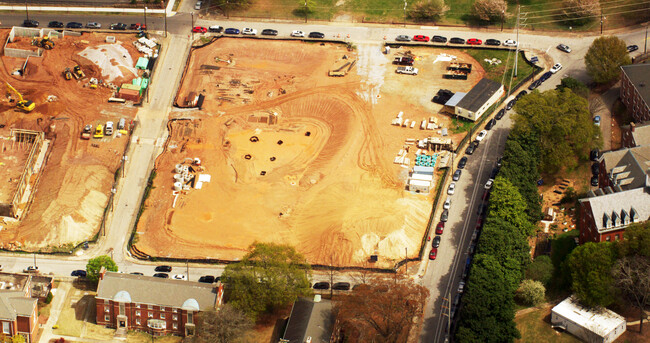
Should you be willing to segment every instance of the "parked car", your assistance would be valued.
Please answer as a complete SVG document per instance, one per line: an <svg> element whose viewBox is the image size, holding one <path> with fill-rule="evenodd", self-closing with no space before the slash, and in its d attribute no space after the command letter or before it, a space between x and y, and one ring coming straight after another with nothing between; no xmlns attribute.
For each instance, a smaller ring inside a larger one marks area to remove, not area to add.
<svg viewBox="0 0 650 343"><path fill-rule="evenodd" d="M145 275L143 273L139 272L132 272L129 274L134 275Z"/></svg>
<svg viewBox="0 0 650 343"><path fill-rule="evenodd" d="M461 38L455 37L449 40L450 43L455 44L465 44L465 40Z"/></svg>
<svg viewBox="0 0 650 343"><path fill-rule="evenodd" d="M512 109L516 103L516 100L514 99L512 100L511 100L507 103L506 108L508 110Z"/></svg>
<svg viewBox="0 0 650 343"><path fill-rule="evenodd" d="M330 286L329 282L318 282L313 285L313 289L326 290L327 290L331 287Z"/></svg>
<svg viewBox="0 0 650 343"><path fill-rule="evenodd" d="M590 150L590 160L593 161L597 161L600 156L599 149L597 148Z"/></svg>
<svg viewBox="0 0 650 343"><path fill-rule="evenodd" d="M464 289L465 283L464 281L460 281L458 288L458 293L463 293Z"/></svg>
<svg viewBox="0 0 650 343"><path fill-rule="evenodd" d="M537 80L533 82L529 85L528 89L532 91L533 90L537 88L541 85L542 81L538 79L539 80Z"/></svg>
<svg viewBox="0 0 650 343"><path fill-rule="evenodd" d="M210 283L208 284L214 283L215 279L215 277L210 275L204 275L206 276L201 276L198 281L198 282L203 283Z"/></svg>
<svg viewBox="0 0 650 343"><path fill-rule="evenodd" d="M240 30L235 28L226 28L224 32L226 34L239 34L240 32Z"/></svg>
<svg viewBox="0 0 650 343"><path fill-rule="evenodd" d="M207 28L206 27L196 26L194 28L193 26L192 32L197 33L205 33L207 32Z"/></svg>
<svg viewBox="0 0 650 343"><path fill-rule="evenodd" d="M600 116L595 116L593 120L595 125L598 126L600 126L601 118Z"/></svg>
<svg viewBox="0 0 650 343"><path fill-rule="evenodd" d="M480 45L482 44L482 40L474 38L472 38L467 40L466 44L471 45Z"/></svg>
<svg viewBox="0 0 650 343"><path fill-rule="evenodd" d="M447 38L443 36L438 35L434 35L431 40L432 42L439 43L445 43L447 42Z"/></svg>
<svg viewBox="0 0 650 343"><path fill-rule="evenodd" d="M114 123L111 121L107 121L105 127L104 126L105 135L108 136L112 136L114 128Z"/></svg>
<svg viewBox="0 0 650 343"><path fill-rule="evenodd" d="M518 43L517 41L510 39L508 39L503 42L504 47L505 46L510 47L517 47Z"/></svg>
<svg viewBox="0 0 650 343"><path fill-rule="evenodd" d="M25 27L37 27L39 26L39 22L35 20L31 19L25 19L22 26Z"/></svg>
<svg viewBox="0 0 650 343"><path fill-rule="evenodd" d="M486 183L484 187L487 190L491 189L492 186L494 181L493 179L489 179Z"/></svg>
<svg viewBox="0 0 650 343"><path fill-rule="evenodd" d="M484 215L486 210L487 210L487 206L483 203L480 203L479 208L478 206L477 214L480 215Z"/></svg>
<svg viewBox="0 0 650 343"><path fill-rule="evenodd" d="M547 81L553 74L552 72L548 71L541 75L538 81L543 82Z"/></svg>
<svg viewBox="0 0 650 343"><path fill-rule="evenodd" d="M467 161L468 160L466 156L464 156L459 160L457 168L459 169L463 169L466 165Z"/></svg>
<svg viewBox="0 0 650 343"><path fill-rule="evenodd" d="M459 180L462 173L462 169L457 169L454 173L452 179L453 181L457 181Z"/></svg>
<svg viewBox="0 0 650 343"><path fill-rule="evenodd" d="M173 275L172 279L179 280L187 280L187 279L186 275L182 274L177 274Z"/></svg>
<svg viewBox="0 0 650 343"><path fill-rule="evenodd" d="M481 141L486 137L488 132L486 131L488 130L483 130L477 135L476 140L480 142Z"/></svg>
<svg viewBox="0 0 650 343"><path fill-rule="evenodd" d="M86 28L95 29L100 29L102 25L100 23L96 22L89 22L86 24Z"/></svg>
<svg viewBox="0 0 650 343"><path fill-rule="evenodd" d="M194 7L195 10L200 10L202 7L202 1L197 1L197 2Z"/></svg>
<svg viewBox="0 0 650 343"><path fill-rule="evenodd" d="M466 149L465 153L468 155L472 155L474 152L477 146L476 142L471 142Z"/></svg>
<svg viewBox="0 0 650 343"><path fill-rule="evenodd" d="M78 29L83 28L83 24L78 22L70 22L66 24L66 28Z"/></svg>
<svg viewBox="0 0 650 343"><path fill-rule="evenodd" d="M416 35L413 37L413 41L427 42L429 41L429 37L424 35Z"/></svg>
<svg viewBox="0 0 650 343"><path fill-rule="evenodd" d="M126 24L122 23L113 23L110 25L110 29L113 30L126 30L127 26Z"/></svg>
<svg viewBox="0 0 650 343"><path fill-rule="evenodd" d="M438 248L440 245L441 240L441 236L435 236L432 242L432 248Z"/></svg>
<svg viewBox="0 0 650 343"><path fill-rule="evenodd" d="M443 209L450 209L451 203L451 197L448 196L445 201L443 205Z"/></svg>
<svg viewBox="0 0 650 343"><path fill-rule="evenodd" d="M38 270L38 266L28 266L27 268L22 271L25 273L38 273L39 269Z"/></svg>
<svg viewBox="0 0 650 343"><path fill-rule="evenodd" d="M133 23L129 26L129 30L146 30L146 25L139 23Z"/></svg>
<svg viewBox="0 0 650 343"><path fill-rule="evenodd" d="M402 41L407 42L411 40L411 38L409 36L405 35L399 35L394 39L397 41Z"/></svg>
<svg viewBox="0 0 650 343"><path fill-rule="evenodd" d="M449 185L447 193L450 195L453 195L455 191L455 183L453 182Z"/></svg>
<svg viewBox="0 0 650 343"><path fill-rule="evenodd" d="M639 49L638 45L629 45L631 46L627 46L627 52L630 53L635 51Z"/></svg>
<svg viewBox="0 0 650 343"><path fill-rule="evenodd" d="M305 35L303 31L298 30L294 30L290 35L292 37L305 37Z"/></svg>
<svg viewBox="0 0 650 343"><path fill-rule="evenodd" d="M590 181L592 186L597 186L599 185L599 181L598 176L592 176Z"/></svg>
<svg viewBox="0 0 650 343"><path fill-rule="evenodd" d="M265 29L260 33L263 35L276 36L278 35L278 31L273 29Z"/></svg>
<svg viewBox="0 0 650 343"><path fill-rule="evenodd" d="M59 21L51 21L48 23L48 27L51 28L63 28L65 24Z"/></svg>
<svg viewBox="0 0 650 343"><path fill-rule="evenodd" d="M500 46L502 42L496 39L488 39L485 41L485 45L496 46Z"/></svg>
<svg viewBox="0 0 650 343"><path fill-rule="evenodd" d="M598 175L600 170L600 166L598 162L596 162L591 165L591 170L593 175L596 176Z"/></svg>
<svg viewBox="0 0 650 343"><path fill-rule="evenodd" d="M440 221L442 222L446 222L448 219L449 214L449 210L445 210L447 209L443 210L443 212L442 212Z"/></svg>
<svg viewBox="0 0 650 343"><path fill-rule="evenodd" d="M443 234L445 224L446 223L441 221L441 222L438 223L436 227L435 233L439 235Z"/></svg>
<svg viewBox="0 0 650 343"><path fill-rule="evenodd" d="M255 35L257 34L257 30L252 28L247 28L249 27L245 28L241 31L242 36L243 35Z"/></svg>
<svg viewBox="0 0 650 343"><path fill-rule="evenodd" d="M87 274L86 270L75 270L71 272L71 276L76 277L86 277L87 275Z"/></svg>
<svg viewBox="0 0 650 343"><path fill-rule="evenodd" d="M162 278L166 279L169 278L169 275L165 273L157 273L153 274L153 277Z"/></svg>
<svg viewBox="0 0 650 343"><path fill-rule="evenodd" d="M494 119L490 119L487 123L485 127L485 130L489 130L495 126L496 124L496 119L492 118Z"/></svg>
<svg viewBox="0 0 650 343"><path fill-rule="evenodd" d="M502 108L502 109L498 111L497 115L494 117L498 120L502 119L504 117L506 110Z"/></svg>
<svg viewBox="0 0 650 343"><path fill-rule="evenodd" d="M212 25L214 26L210 26L208 29L209 32L214 32L219 33L223 31L223 27L222 27L218 25Z"/></svg>
<svg viewBox="0 0 650 343"><path fill-rule="evenodd" d="M515 99L519 100L519 99L528 94L529 93L525 90L521 90L523 91L520 91L517 95Z"/></svg>
<svg viewBox="0 0 650 343"><path fill-rule="evenodd" d="M496 163L496 167L500 169L502 165L502 159L503 159L502 157L498 157Z"/></svg>
<svg viewBox="0 0 650 343"><path fill-rule="evenodd" d="M560 63L556 63L550 70L550 72L554 74L555 73L556 73L560 70L562 69L562 65Z"/></svg>
<svg viewBox="0 0 650 343"><path fill-rule="evenodd" d="M166 272L168 273L172 271L172 267L167 265L163 265L155 267L155 271L158 272Z"/></svg>
<svg viewBox="0 0 650 343"><path fill-rule="evenodd" d="M325 37L325 34L320 32L310 32L308 36L310 38L317 38L321 39Z"/></svg>
<svg viewBox="0 0 650 343"><path fill-rule="evenodd" d="M435 260L437 256L437 248L432 248L431 252L430 250L429 259L431 260Z"/></svg>
<svg viewBox="0 0 650 343"><path fill-rule="evenodd" d="M563 44L559 44L557 47L557 49L567 53L570 53L572 51L570 47L567 45Z"/></svg>
<svg viewBox="0 0 650 343"><path fill-rule="evenodd" d="M350 290L351 286L349 282L337 282L332 285L332 289L335 290L343 290L345 291Z"/></svg>

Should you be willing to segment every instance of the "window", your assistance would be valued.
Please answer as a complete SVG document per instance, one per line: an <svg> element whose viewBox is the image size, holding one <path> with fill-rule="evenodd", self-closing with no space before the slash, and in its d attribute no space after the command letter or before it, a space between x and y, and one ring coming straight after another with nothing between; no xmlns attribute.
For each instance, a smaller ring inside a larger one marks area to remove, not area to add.
<svg viewBox="0 0 650 343"><path fill-rule="evenodd" d="M141 315L141 311L136 311L136 316L140 316Z"/></svg>
<svg viewBox="0 0 650 343"><path fill-rule="evenodd" d="M177 315L173 315L173 320L176 321L178 320L178 316Z"/></svg>
<svg viewBox="0 0 650 343"><path fill-rule="evenodd" d="M615 237L615 241L618 241L619 239L619 234L616 234Z"/></svg>
<svg viewBox="0 0 650 343"><path fill-rule="evenodd" d="M148 305L148 309L151 310L153 310L153 305Z"/></svg>
<svg viewBox="0 0 650 343"><path fill-rule="evenodd" d="M8 322L2 322L2 332L5 334L11 334L10 329L10 323Z"/></svg>
<svg viewBox="0 0 650 343"><path fill-rule="evenodd" d="M140 308L140 304L136 304L136 308Z"/></svg>
<svg viewBox="0 0 650 343"><path fill-rule="evenodd" d="M148 318L153 318L153 313L151 312L148 313Z"/></svg>
<svg viewBox="0 0 650 343"><path fill-rule="evenodd" d="M177 309L175 308L173 308L172 311L173 313L177 313Z"/></svg>
<svg viewBox="0 0 650 343"><path fill-rule="evenodd" d="M123 303L119 303L119 315L124 315L125 313L125 304Z"/></svg>
<svg viewBox="0 0 650 343"><path fill-rule="evenodd" d="M178 324L176 323L173 324L173 329L178 329Z"/></svg>
<svg viewBox="0 0 650 343"><path fill-rule="evenodd" d="M165 313L160 313L160 319L166 319Z"/></svg>
<svg viewBox="0 0 650 343"><path fill-rule="evenodd" d="M141 322L139 318L136 319L136 324L139 325L141 325Z"/></svg>
<svg viewBox="0 0 650 343"><path fill-rule="evenodd" d="M105 318L104 318L106 322L108 322L112 319L111 318L109 315L105 315Z"/></svg>
<svg viewBox="0 0 650 343"><path fill-rule="evenodd" d="M187 315L187 323L192 324L193 322L193 314L192 312L188 312Z"/></svg>
<svg viewBox="0 0 650 343"><path fill-rule="evenodd" d="M107 313L110 313L110 307L109 306L105 306L104 310L106 314Z"/></svg>
<svg viewBox="0 0 650 343"><path fill-rule="evenodd" d="M160 311L165 311L166 308L163 306L161 306L160 309Z"/></svg>
<svg viewBox="0 0 650 343"><path fill-rule="evenodd" d="M609 237L608 235L606 238L606 242L607 240L609 242L611 239L610 235Z"/></svg>

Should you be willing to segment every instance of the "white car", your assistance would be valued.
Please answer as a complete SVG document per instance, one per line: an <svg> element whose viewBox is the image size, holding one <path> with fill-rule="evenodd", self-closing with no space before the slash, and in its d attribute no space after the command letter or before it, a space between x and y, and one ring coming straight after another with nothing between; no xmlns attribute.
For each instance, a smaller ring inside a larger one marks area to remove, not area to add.
<svg viewBox="0 0 650 343"><path fill-rule="evenodd" d="M302 31L298 30L294 30L291 34L291 37L305 37L305 33Z"/></svg>
<svg viewBox="0 0 650 343"><path fill-rule="evenodd" d="M450 195L453 195L455 191L455 182L453 182L449 185L447 193Z"/></svg>
<svg viewBox="0 0 650 343"><path fill-rule="evenodd" d="M493 179L489 179L486 183L484 187L487 190L491 189L492 186L494 181Z"/></svg>
<svg viewBox="0 0 650 343"><path fill-rule="evenodd" d="M513 47L517 47L518 46L518 42L514 40L510 39L503 41L503 46Z"/></svg>
<svg viewBox="0 0 650 343"><path fill-rule="evenodd" d="M176 280L185 280L187 279L185 275L183 274L176 274L175 276L174 274L172 278Z"/></svg>
<svg viewBox="0 0 650 343"><path fill-rule="evenodd" d="M451 197L447 197L447 198L443 205L443 209L450 209L451 201Z"/></svg>
<svg viewBox="0 0 650 343"><path fill-rule="evenodd" d="M556 63L550 70L551 73L555 73L562 69L562 65L560 63Z"/></svg>
<svg viewBox="0 0 650 343"><path fill-rule="evenodd" d="M200 10L202 6L202 1L199 1L195 4L194 9L196 10Z"/></svg>
<svg viewBox="0 0 650 343"><path fill-rule="evenodd" d="M257 34L257 30L256 29L248 28L244 28L241 33L244 35L255 35Z"/></svg>
<svg viewBox="0 0 650 343"><path fill-rule="evenodd" d="M486 131L488 130L483 130L477 135L476 140L476 141L480 142L481 141L485 138L488 132Z"/></svg>

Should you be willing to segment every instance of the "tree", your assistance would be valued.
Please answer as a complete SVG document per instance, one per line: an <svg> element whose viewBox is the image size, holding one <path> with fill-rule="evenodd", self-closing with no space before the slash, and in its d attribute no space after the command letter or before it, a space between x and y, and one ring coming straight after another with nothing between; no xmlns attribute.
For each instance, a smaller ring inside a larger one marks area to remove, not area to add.
<svg viewBox="0 0 650 343"><path fill-rule="evenodd" d="M645 315L644 310L650 302L650 258L641 256L627 256L618 260L615 264L612 270L616 286L622 293L629 302L640 310L640 325L639 332L642 333L643 321Z"/></svg>
<svg viewBox="0 0 650 343"><path fill-rule="evenodd" d="M511 134L519 135L534 134L538 139L540 157L538 166L541 171L551 174L557 173L564 168L570 169L577 166L579 159L586 159L590 150L594 147L603 145L599 128L592 123L591 113L589 112L587 100L566 89L560 91L551 90L543 93L534 92L523 98L517 104L517 112L514 118L515 124Z"/></svg>
<svg viewBox="0 0 650 343"><path fill-rule="evenodd" d="M17 334L11 337L11 342L14 343L25 343L26 341L26 339L24 335L20 334Z"/></svg>
<svg viewBox="0 0 650 343"><path fill-rule="evenodd" d="M541 282L546 288L549 284L553 275L554 269L553 264L550 257L546 255L541 255L534 260L528 267L525 274L526 278L537 281Z"/></svg>
<svg viewBox="0 0 650 343"><path fill-rule="evenodd" d="M631 59L627 51L625 41L615 36L604 36L594 39L585 56L585 65L588 73L596 83L604 84L616 80L620 77L620 66L631 64Z"/></svg>
<svg viewBox="0 0 650 343"><path fill-rule="evenodd" d="M309 281L311 273L311 268L302 254L298 253L292 246L269 243L261 243L255 242L249 248L249 253L244 256L241 261L227 266L222 275L223 283L230 285L230 301L233 306L244 311L253 319L260 313L273 311L278 307L294 301L299 296L312 295Z"/></svg>
<svg viewBox="0 0 650 343"><path fill-rule="evenodd" d="M624 236L624 240L617 242L617 251L619 257L636 255L650 258L650 220L642 223L631 225L625 229Z"/></svg>
<svg viewBox="0 0 650 343"><path fill-rule="evenodd" d="M409 17L417 21L436 21L442 17L450 8L445 4L444 0L425 0L417 3L410 9L408 13Z"/></svg>
<svg viewBox="0 0 650 343"><path fill-rule="evenodd" d="M562 6L564 15L569 18L576 19L585 19L584 17L592 16L599 14L600 8L599 0L564 0Z"/></svg>
<svg viewBox="0 0 650 343"><path fill-rule="evenodd" d="M370 283L356 287L349 295L345 295L335 303L335 311L337 320L345 331L349 342L383 342L388 343L407 342L407 337L415 318L421 317L429 292L425 287L415 284L408 279L397 276L394 280L390 279L375 279Z"/></svg>
<svg viewBox="0 0 650 343"><path fill-rule="evenodd" d="M531 306L537 306L544 302L545 298L545 287L541 282L528 279L525 279L521 284L517 291L516 296L522 303Z"/></svg>
<svg viewBox="0 0 650 343"><path fill-rule="evenodd" d="M86 267L87 276L86 277L89 281L97 283L99 279L99 272L103 266L107 271L116 272L118 271L118 267L114 261L107 255L103 255L89 260Z"/></svg>
<svg viewBox="0 0 650 343"><path fill-rule="evenodd" d="M196 334L186 341L186 343L237 343L249 341L247 335L248 331L252 329L253 323L250 319L243 311L239 310L228 304L224 304L216 311L207 311L199 313L196 324Z"/></svg>
<svg viewBox="0 0 650 343"><path fill-rule="evenodd" d="M501 21L505 20L507 8L507 2L504 0L477 0L474 4L473 10L475 15L481 20L486 21Z"/></svg>
<svg viewBox="0 0 650 343"><path fill-rule="evenodd" d="M503 156L502 167L499 172L500 176L510 181L518 190L524 200L527 207L526 212L528 216L528 220L533 223L539 221L541 216L541 205L537 188L535 183L540 177L537 167L540 158L539 147L539 139L534 132L527 132L524 134L511 133L507 140Z"/></svg>
<svg viewBox="0 0 650 343"><path fill-rule="evenodd" d="M578 236L579 230L573 230L562 234L552 239L551 244L551 259L554 268L553 281L549 286L556 290L563 290L571 286L571 271L568 265L568 257L577 246L575 240Z"/></svg>
<svg viewBox="0 0 650 343"><path fill-rule="evenodd" d="M576 94L584 98L589 98L589 88L585 84L578 80L574 78L570 77L564 77L559 85L557 85L555 89L559 91L563 90L563 89L567 88L571 90Z"/></svg>
<svg viewBox="0 0 650 343"><path fill-rule="evenodd" d="M568 260L568 265L571 271L572 283L572 288L575 294L582 303L590 307L601 306L609 306L614 300L614 280L611 273L615 261L615 257L612 245L608 242L603 242L597 243L589 242L574 249Z"/></svg>
<svg viewBox="0 0 650 343"><path fill-rule="evenodd" d="M492 216L488 216L481 233L481 238L478 243L477 248L478 253L494 256L499 263L504 266L511 263L518 270L518 276L513 285L513 289L519 285L519 281L523 276L522 272L524 268L530 261L530 248L527 241L527 236L522 234L513 224L498 219Z"/></svg>
<svg viewBox="0 0 650 343"><path fill-rule="evenodd" d="M518 233L524 236L529 236L534 232L535 228L529 221L526 212L527 206L517 189L506 179L497 175L490 195L489 210L490 216L503 221L510 223L517 228Z"/></svg>

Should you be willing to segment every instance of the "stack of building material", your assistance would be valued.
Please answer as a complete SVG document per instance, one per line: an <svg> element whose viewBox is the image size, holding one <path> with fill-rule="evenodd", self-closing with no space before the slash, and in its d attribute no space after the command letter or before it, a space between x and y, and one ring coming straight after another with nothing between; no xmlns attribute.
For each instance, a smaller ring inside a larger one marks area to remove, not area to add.
<svg viewBox="0 0 650 343"><path fill-rule="evenodd" d="M137 102L140 98L141 94L141 87L139 86L134 85L126 83L123 83L118 92L117 97L123 99Z"/></svg>
<svg viewBox="0 0 650 343"><path fill-rule="evenodd" d="M409 185L409 190L417 192L429 193L433 179L434 167L422 166L418 166L416 165L413 169L408 185Z"/></svg>

